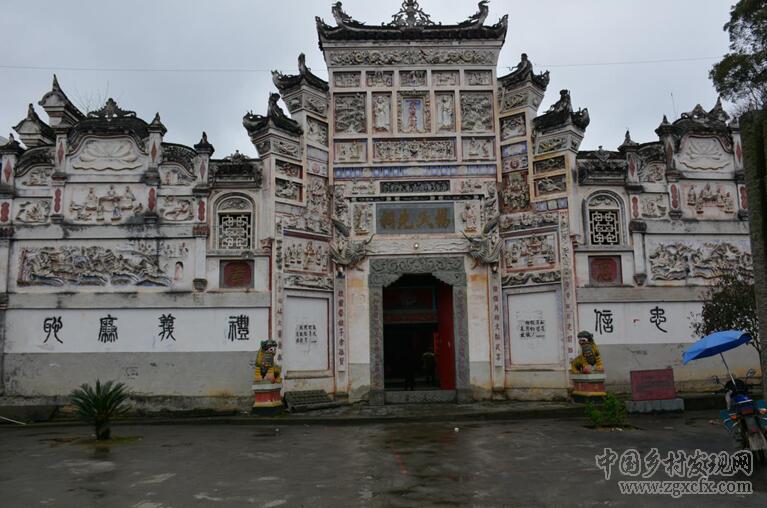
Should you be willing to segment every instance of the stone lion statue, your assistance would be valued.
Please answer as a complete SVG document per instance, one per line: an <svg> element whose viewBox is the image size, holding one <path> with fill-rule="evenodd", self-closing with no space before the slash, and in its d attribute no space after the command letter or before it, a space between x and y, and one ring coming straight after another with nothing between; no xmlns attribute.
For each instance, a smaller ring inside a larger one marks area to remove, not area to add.
<svg viewBox="0 0 767 508"><path fill-rule="evenodd" d="M269 383L276 384L281 383L281 367L275 363L277 343L270 339L261 341L260 348L257 355L256 362L256 367L254 377L255 383Z"/></svg>
<svg viewBox="0 0 767 508"><path fill-rule="evenodd" d="M601 355L591 333L587 331L580 331L577 336L582 353L571 362L571 372L584 374L601 373L604 371Z"/></svg>

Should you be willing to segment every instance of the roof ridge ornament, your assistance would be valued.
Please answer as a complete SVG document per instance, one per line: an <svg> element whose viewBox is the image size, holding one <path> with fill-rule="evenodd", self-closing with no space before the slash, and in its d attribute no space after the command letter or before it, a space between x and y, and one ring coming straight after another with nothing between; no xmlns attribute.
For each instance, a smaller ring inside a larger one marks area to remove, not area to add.
<svg viewBox="0 0 767 508"><path fill-rule="evenodd" d="M430 15L426 14L420 6L417 0L403 0L400 11L392 15L392 20L388 25L407 29L411 29L426 26L432 26L436 24L430 19Z"/></svg>
<svg viewBox="0 0 767 508"><path fill-rule="evenodd" d="M121 117L136 117L136 111L124 110L119 107L114 99L110 97L102 108L88 113L88 118L104 118L109 121L114 118Z"/></svg>

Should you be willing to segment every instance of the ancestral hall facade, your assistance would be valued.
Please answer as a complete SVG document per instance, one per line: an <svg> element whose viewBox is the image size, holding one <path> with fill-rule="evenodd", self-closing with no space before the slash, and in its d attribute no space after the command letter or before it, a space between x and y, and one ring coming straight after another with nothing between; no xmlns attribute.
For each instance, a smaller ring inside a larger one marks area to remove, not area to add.
<svg viewBox="0 0 767 508"><path fill-rule="evenodd" d="M689 315L699 311L705 288L724 269L751 267L740 134L718 102L710 111L699 106L671 122L664 117L654 141L637 144L628 135L616 150L578 151L590 120L587 109L574 109L566 89L547 111L539 111L549 80L549 72L537 73L525 53L512 72L497 76L498 57L507 33L507 17L487 25L487 1L468 20L452 25L436 24L413 0L407 0L389 24L365 25L345 14L339 1L332 8L334 27L317 18L318 39L328 68L328 82L314 75L300 56L297 74L272 73L275 88L264 115L248 113L242 121L258 153L258 159L238 153L218 159L206 135L191 147L167 142L159 114L148 122L110 100L98 111L80 112L54 78L51 90L34 104L0 148L0 352L0 395L53 398L95 378L123 380L139 395L225 399L249 395L256 353L262 340L275 340L285 390L322 389L338 397L381 403L415 400L567 397L570 360L578 354L577 331L592 331L601 351L609 389L627 389L630 369L673 367L680 386L695 386L716 371L713 364L681 367L681 351L693 338ZM732 361L739 367L753 366L745 355Z"/></svg>

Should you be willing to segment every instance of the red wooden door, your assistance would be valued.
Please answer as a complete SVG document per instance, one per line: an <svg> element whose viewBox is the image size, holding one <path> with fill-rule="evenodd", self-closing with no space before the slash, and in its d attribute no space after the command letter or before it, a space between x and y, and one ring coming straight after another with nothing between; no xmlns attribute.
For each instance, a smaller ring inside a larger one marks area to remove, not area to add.
<svg viewBox="0 0 767 508"><path fill-rule="evenodd" d="M453 322L452 287L445 284L438 284L437 290L438 332L436 335L435 354L436 352L436 364L441 389L455 389L455 352L453 328Z"/></svg>

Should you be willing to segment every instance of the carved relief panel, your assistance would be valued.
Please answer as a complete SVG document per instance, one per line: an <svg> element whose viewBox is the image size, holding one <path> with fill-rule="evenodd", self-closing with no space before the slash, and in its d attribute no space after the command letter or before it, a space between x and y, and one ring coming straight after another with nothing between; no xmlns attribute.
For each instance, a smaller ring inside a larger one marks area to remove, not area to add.
<svg viewBox="0 0 767 508"><path fill-rule="evenodd" d="M734 184L705 181L681 185L684 196L683 209L685 216L690 218L725 219L731 219L737 211L737 192Z"/></svg>
<svg viewBox="0 0 767 508"><path fill-rule="evenodd" d="M354 93L352 94L337 94L334 96L335 104L335 130L336 134L353 134L366 132L366 114L365 93Z"/></svg>
<svg viewBox="0 0 767 508"><path fill-rule="evenodd" d="M426 86L427 82L426 70L410 70L406 71L400 71L399 75L400 79L400 86L405 87L419 87Z"/></svg>
<svg viewBox="0 0 767 508"><path fill-rule="evenodd" d="M507 272L547 269L555 268L557 261L557 240L555 232L550 232L528 236L507 238L505 242L504 256L505 262L505 267Z"/></svg>
<svg viewBox="0 0 767 508"><path fill-rule="evenodd" d="M668 207L668 196L659 194L657 195L643 195L640 200L641 210L641 215L643 218L654 219L663 218L667 217Z"/></svg>
<svg viewBox="0 0 767 508"><path fill-rule="evenodd" d="M367 71L366 76L366 83L368 87L389 87L393 86L393 71L374 70L376 71Z"/></svg>
<svg viewBox="0 0 767 508"><path fill-rule="evenodd" d="M166 165L160 166L158 170L160 177L161 186L186 186L194 184L197 178L185 168L179 165L174 164L172 165Z"/></svg>
<svg viewBox="0 0 767 508"><path fill-rule="evenodd" d="M494 120L492 104L492 94L475 92L477 93L461 93L461 128L463 132L481 132L492 131Z"/></svg>
<svg viewBox="0 0 767 508"><path fill-rule="evenodd" d="M67 192L69 201L67 218L73 222L82 223L114 223L123 222L143 212L144 208L143 202L145 190L143 186L110 184L111 185L71 185L67 187Z"/></svg>
<svg viewBox="0 0 767 508"><path fill-rule="evenodd" d="M130 171L145 168L148 159L131 138L113 138L101 139L91 138L85 140L69 160L71 168L75 170L100 172L105 171Z"/></svg>
<svg viewBox="0 0 767 508"><path fill-rule="evenodd" d="M323 274L327 273L329 255L328 244L319 240L286 236L283 241L282 254L283 262L285 271Z"/></svg>
<svg viewBox="0 0 767 508"><path fill-rule="evenodd" d="M545 177L534 180L534 189L536 197L541 197L563 193L567 191L566 179L566 175L555 175L557 176Z"/></svg>
<svg viewBox="0 0 767 508"><path fill-rule="evenodd" d="M456 160L455 140L451 139L441 140L422 140L414 139L412 140L375 140L373 146L373 158L377 161L404 161L421 160L425 161L434 160Z"/></svg>
<svg viewBox="0 0 767 508"><path fill-rule="evenodd" d="M525 113L521 113L500 119L501 139L504 140L527 135L526 134L526 126Z"/></svg>
<svg viewBox="0 0 767 508"><path fill-rule="evenodd" d="M335 141L335 160L338 162L364 162L367 158L367 143L363 140L342 141Z"/></svg>
<svg viewBox="0 0 767 508"><path fill-rule="evenodd" d="M380 93L376 94L373 94L372 105L373 103L373 131L377 133L386 133L391 132L391 120L392 116L391 95L388 93Z"/></svg>
<svg viewBox="0 0 767 508"><path fill-rule="evenodd" d="M164 196L160 198L159 216L165 221L172 222L186 222L194 220L196 207L194 197L174 196Z"/></svg>
<svg viewBox="0 0 767 508"><path fill-rule="evenodd" d="M423 133L431 131L431 119L429 93L425 92L398 92L397 96L398 102L398 130L402 133Z"/></svg>
<svg viewBox="0 0 767 508"><path fill-rule="evenodd" d="M327 146L328 142L328 129L326 124L318 121L308 116L307 121L307 138L311 141L324 146Z"/></svg>
<svg viewBox="0 0 767 508"><path fill-rule="evenodd" d="M505 172L526 169L528 168L528 157L527 142L521 142L507 145L501 147L502 163L502 171Z"/></svg>
<svg viewBox="0 0 767 508"><path fill-rule="evenodd" d="M458 71L432 71L432 77L434 86L439 87L454 87L459 85L459 75Z"/></svg>
<svg viewBox="0 0 767 508"><path fill-rule="evenodd" d="M24 224L42 224L48 222L51 210L51 199L21 198L17 198L14 204L16 208L16 212L14 216L14 222Z"/></svg>
<svg viewBox="0 0 767 508"><path fill-rule="evenodd" d="M437 131L451 132L455 132L455 101L453 93L437 93L435 97L436 105L436 127Z"/></svg>
<svg viewBox="0 0 767 508"><path fill-rule="evenodd" d="M533 162L533 171L535 175L564 171L566 168L565 156L557 156Z"/></svg>
<svg viewBox="0 0 767 508"><path fill-rule="evenodd" d="M334 72L333 75L334 83L335 87L342 88L348 88L350 87L355 88L360 86L360 72Z"/></svg>
<svg viewBox="0 0 767 508"><path fill-rule="evenodd" d="M753 261L748 242L735 240L731 241L722 240L706 242L688 241L689 242L671 241L648 242L647 246L649 273L653 281L685 281L689 283L690 279L709 280L717 278L723 273L730 273L740 270L753 271Z"/></svg>
<svg viewBox="0 0 767 508"><path fill-rule="evenodd" d="M492 83L492 75L491 71L481 70L466 70L465 73L466 84L470 86L490 86Z"/></svg>
<svg viewBox="0 0 767 508"><path fill-rule="evenodd" d="M676 156L676 161L678 169L688 171L730 171L734 169L734 163L732 154L727 151L718 138L711 137L703 138L705 137L688 136L682 141L679 152Z"/></svg>
<svg viewBox="0 0 767 508"><path fill-rule="evenodd" d="M464 160L491 160L495 158L495 149L494 144L495 138L479 138L475 137L467 138L462 138L462 152Z"/></svg>
<svg viewBox="0 0 767 508"><path fill-rule="evenodd" d="M528 172L524 171L517 171L504 174L501 192L502 204L502 209L504 213L510 213L522 211L528 209L530 205L530 199L528 179Z"/></svg>

